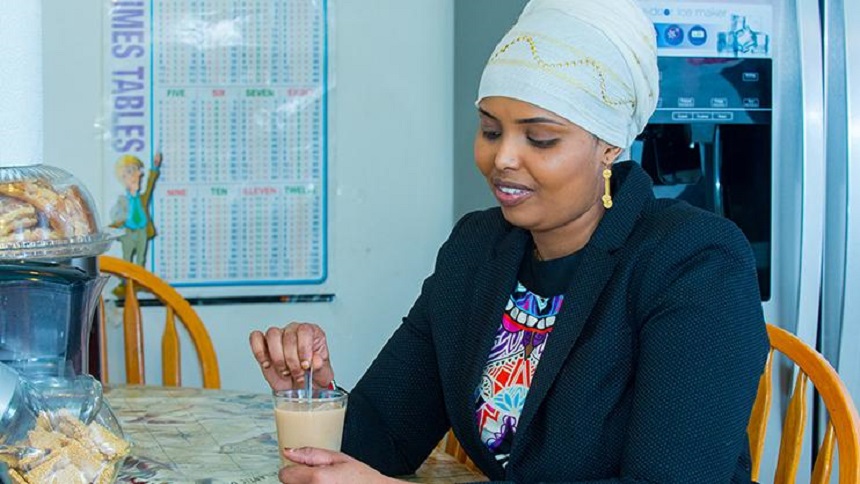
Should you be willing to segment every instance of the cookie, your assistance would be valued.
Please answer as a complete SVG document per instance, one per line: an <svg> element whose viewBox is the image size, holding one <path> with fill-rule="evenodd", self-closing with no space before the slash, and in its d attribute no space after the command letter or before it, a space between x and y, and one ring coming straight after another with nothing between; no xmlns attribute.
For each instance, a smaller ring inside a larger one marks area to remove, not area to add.
<svg viewBox="0 0 860 484"><path fill-rule="evenodd" d="M0 197L0 238L9 236L14 233L23 231L32 228L38 224L38 218L35 208L31 205L21 201L8 197Z"/></svg>
<svg viewBox="0 0 860 484"><path fill-rule="evenodd" d="M94 216L85 205L81 192L77 187L73 186L67 188L60 192L43 180L29 180L0 184L0 195L20 201L33 207L35 211L47 218L51 230L55 231L58 238L71 238L92 234L95 230Z"/></svg>

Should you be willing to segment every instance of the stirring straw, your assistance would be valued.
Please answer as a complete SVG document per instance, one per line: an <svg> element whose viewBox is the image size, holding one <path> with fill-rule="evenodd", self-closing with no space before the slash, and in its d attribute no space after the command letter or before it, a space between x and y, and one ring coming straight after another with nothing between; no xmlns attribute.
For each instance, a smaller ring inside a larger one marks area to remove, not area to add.
<svg viewBox="0 0 860 484"><path fill-rule="evenodd" d="M308 403L308 409L310 412L311 408L313 387L312 377L313 379L313 371L312 364L305 373L305 393Z"/></svg>

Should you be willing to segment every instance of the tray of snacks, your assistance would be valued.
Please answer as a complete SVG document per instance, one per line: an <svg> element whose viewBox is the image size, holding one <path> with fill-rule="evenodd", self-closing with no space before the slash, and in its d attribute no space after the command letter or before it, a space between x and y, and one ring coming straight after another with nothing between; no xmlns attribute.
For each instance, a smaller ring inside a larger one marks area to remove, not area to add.
<svg viewBox="0 0 860 484"><path fill-rule="evenodd" d="M90 376L64 377L19 377L10 367L0 364L0 459L8 479L15 484L56 483L71 484L112 483L132 445L127 441L109 405L104 401L101 384Z"/></svg>
<svg viewBox="0 0 860 484"><path fill-rule="evenodd" d="M89 192L74 176L64 170L46 165L0 168L0 259L32 259L59 260L97 255L108 249L112 241L120 235L119 231L103 228L99 223L99 216Z"/></svg>

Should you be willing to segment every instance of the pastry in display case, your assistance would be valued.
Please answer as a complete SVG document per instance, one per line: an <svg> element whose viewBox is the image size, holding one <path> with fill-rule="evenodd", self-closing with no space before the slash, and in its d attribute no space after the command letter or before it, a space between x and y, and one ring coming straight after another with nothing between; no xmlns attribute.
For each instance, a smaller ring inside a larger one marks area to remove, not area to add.
<svg viewBox="0 0 860 484"><path fill-rule="evenodd" d="M39 259L60 260L97 255L105 251L119 233L101 229L97 211L89 193L75 177L61 169L45 165L0 168L0 259Z"/></svg>

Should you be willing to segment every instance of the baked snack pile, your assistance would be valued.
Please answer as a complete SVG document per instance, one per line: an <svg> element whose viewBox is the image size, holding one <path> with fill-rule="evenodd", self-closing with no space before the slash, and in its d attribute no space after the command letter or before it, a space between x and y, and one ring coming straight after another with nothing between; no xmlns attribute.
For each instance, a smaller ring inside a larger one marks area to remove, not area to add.
<svg viewBox="0 0 860 484"><path fill-rule="evenodd" d="M39 414L36 427L28 433L27 440L19 444L21 452L12 459L6 458L10 477L15 484L55 483L61 484L105 484L113 482L116 464L129 453L130 444L115 435L105 427L95 422L86 425L67 411L59 411L52 420L44 411Z"/></svg>
<svg viewBox="0 0 860 484"><path fill-rule="evenodd" d="M61 189L57 189L44 180L35 179L31 180L0 183L0 243L69 239L93 234L97 229L94 217L77 186L72 185Z"/></svg>

